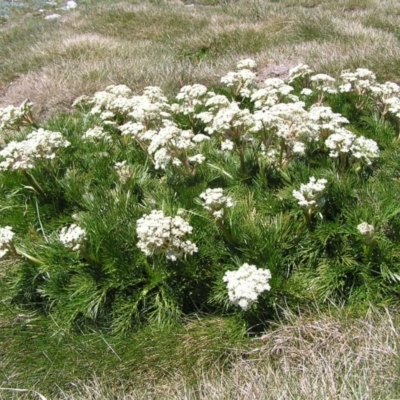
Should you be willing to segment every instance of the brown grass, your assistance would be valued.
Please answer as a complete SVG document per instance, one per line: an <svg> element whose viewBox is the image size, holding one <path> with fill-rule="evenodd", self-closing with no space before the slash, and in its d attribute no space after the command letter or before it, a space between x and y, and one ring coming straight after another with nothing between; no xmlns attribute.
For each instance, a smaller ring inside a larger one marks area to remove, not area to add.
<svg viewBox="0 0 400 400"><path fill-rule="evenodd" d="M387 310L370 309L364 318L355 318L343 315L342 311L333 316L321 315L308 315L296 316L287 313L285 321L278 324L260 339L254 341L252 348L242 349L235 349L236 359L227 370L216 370L206 373L197 367L197 380L194 384L186 381L178 372L167 381L160 382L152 387L141 387L139 382L134 390L115 389L111 382L107 382L107 377L95 377L91 382L76 382L76 389L79 394L63 393L59 398L71 400L80 398L95 399L117 398L122 399L194 399L203 400L214 399L218 400L301 399L308 400L333 399L337 400L362 399L394 399L399 397L399 320L395 313L391 313Z"/></svg>
<svg viewBox="0 0 400 400"><path fill-rule="evenodd" d="M186 7L183 2L158 4L142 2L138 4L102 2L96 6L80 7L73 12L65 13L60 21L44 21L37 16L26 17L22 23L18 21L5 24L0 31L0 42L5 44L2 56L5 61L4 70L0 74L0 106L21 103L26 97L35 102L39 115L46 117L59 110L67 111L75 97L101 90L108 84L123 83L140 92L146 85L159 85L170 95L175 94L181 85L197 82L209 85L219 82L219 77L234 67L237 60L244 57L253 57L258 61L260 77L279 74L285 77L285 70L300 62L309 63L316 71L336 74L343 68L367 67L376 71L380 79L400 80L400 48L399 44L400 4L389 1L344 0L340 1L316 0L265 2L243 0L234 2L223 1L204 6L198 0L193 7Z"/></svg>

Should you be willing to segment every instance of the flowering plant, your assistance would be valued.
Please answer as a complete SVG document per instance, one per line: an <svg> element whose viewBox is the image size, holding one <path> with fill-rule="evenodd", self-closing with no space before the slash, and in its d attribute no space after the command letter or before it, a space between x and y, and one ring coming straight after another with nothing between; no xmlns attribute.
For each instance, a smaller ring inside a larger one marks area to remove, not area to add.
<svg viewBox="0 0 400 400"><path fill-rule="evenodd" d="M283 301L297 308L313 299L321 304L328 300L355 304L394 299L399 294L400 238L398 136L400 105L399 86L392 82L379 83L372 72L360 68L334 77L314 72L305 64L292 69L288 79L267 78L260 84L256 78L257 63L246 58L222 78L221 87L208 88L201 84L184 85L170 100L157 86L146 87L140 94L123 85L113 85L75 102L76 113L53 118L41 127L28 123L30 106L2 111L2 130L25 126L0 149L0 200L3 220L1 254L22 258L13 275L15 295L38 299L47 307L54 307L66 324L87 320L108 324L114 332L125 332L144 323L173 324L183 315L213 307L213 313L223 312L227 297L239 308L231 308L250 324ZM230 270L233 263L242 265L237 271ZM248 264L243 260L250 260L264 269ZM273 295L263 296L273 286ZM359 221L374 221L373 225Z"/></svg>

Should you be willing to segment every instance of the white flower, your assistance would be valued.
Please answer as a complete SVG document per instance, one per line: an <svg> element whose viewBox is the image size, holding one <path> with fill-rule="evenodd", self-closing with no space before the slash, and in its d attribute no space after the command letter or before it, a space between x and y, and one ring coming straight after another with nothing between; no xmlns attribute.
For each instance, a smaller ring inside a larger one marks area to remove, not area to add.
<svg viewBox="0 0 400 400"><path fill-rule="evenodd" d="M222 280L227 283L228 295L231 302L246 311L258 298L260 294L271 289L269 282L271 278L271 270L258 268L254 265L249 265L248 263L244 263L237 271L227 271Z"/></svg>
<svg viewBox="0 0 400 400"><path fill-rule="evenodd" d="M192 139L192 141L196 143L200 143L204 141L209 141L210 139L210 137L206 135L202 134L196 134Z"/></svg>
<svg viewBox="0 0 400 400"><path fill-rule="evenodd" d="M47 15L47 16L43 18L46 20L52 20L56 19L61 18L61 15L59 14L54 13L54 14Z"/></svg>
<svg viewBox="0 0 400 400"><path fill-rule="evenodd" d="M20 106L16 107L11 105L4 108L0 108L0 130L7 129L15 129L22 125L24 121L28 118L32 111L33 104L29 100L25 100Z"/></svg>
<svg viewBox="0 0 400 400"><path fill-rule="evenodd" d="M231 140L225 139L227 140L222 141L221 144L221 150L224 151L232 151L234 149L235 145Z"/></svg>
<svg viewBox="0 0 400 400"><path fill-rule="evenodd" d="M208 188L206 191L201 193L199 197L204 200L203 207L213 215L217 219L222 219L225 209L233 207L233 203L232 198L228 196L224 196L222 188L218 188L212 189Z"/></svg>
<svg viewBox="0 0 400 400"><path fill-rule="evenodd" d="M77 7L77 3L73 0L68 0L66 5L65 7L61 7L62 10L68 10L75 9Z"/></svg>
<svg viewBox="0 0 400 400"><path fill-rule="evenodd" d="M137 221L137 227L136 231L139 238L138 246L143 253L148 256L155 254L165 254L168 260L175 261L184 255L189 254L191 255L198 250L197 246L189 240L185 240L185 236L192 233L193 228L180 216L170 217L164 215L163 211L157 210L153 210L150 214L146 214Z"/></svg>
<svg viewBox="0 0 400 400"><path fill-rule="evenodd" d="M356 135L349 131L345 129L341 129L332 134L326 139L325 144L330 150L329 156L335 158L339 157L340 154L346 153L350 152L354 141L356 137Z"/></svg>
<svg viewBox="0 0 400 400"><path fill-rule="evenodd" d="M208 100L206 101L205 106L209 108L212 112L213 111L229 106L230 102L228 98L226 96L222 95L218 95L213 92L209 92L208 96L209 96Z"/></svg>
<svg viewBox="0 0 400 400"><path fill-rule="evenodd" d="M297 155L304 155L305 153L305 144L301 142L297 141L294 141L290 144L292 144L292 152Z"/></svg>
<svg viewBox="0 0 400 400"><path fill-rule="evenodd" d="M171 111L176 112L174 113L180 112L186 115L195 112L196 106L203 104L203 99L207 92L207 87L203 85L197 84L192 85L188 85L181 88L179 93L175 98L181 102L179 104L175 104L171 107Z"/></svg>
<svg viewBox="0 0 400 400"><path fill-rule="evenodd" d="M383 101L399 91L399 87L396 83L388 82L384 84L380 84L376 82L376 75L370 70L363 68L359 68L354 72L348 70L342 71L340 78L343 84L339 86L339 92L353 92L359 95L369 95L373 98L377 99L378 104L384 102Z"/></svg>
<svg viewBox="0 0 400 400"><path fill-rule="evenodd" d="M331 108L327 106L323 106L313 105L310 109L309 114L309 118L310 122L314 124L319 133L324 132L333 132L341 128L342 125L350 122L339 113L334 113Z"/></svg>
<svg viewBox="0 0 400 400"><path fill-rule="evenodd" d="M368 222L364 222L360 224L357 227L358 232L362 235L365 243L370 244L372 243L375 233L374 226L367 223Z"/></svg>
<svg viewBox="0 0 400 400"><path fill-rule="evenodd" d="M366 236L373 236L374 234L374 227L373 225L369 225L367 222L363 222L357 226L357 229L361 235Z"/></svg>
<svg viewBox="0 0 400 400"><path fill-rule="evenodd" d="M6 226L4 227L0 227L0 258L4 257L4 256L9 250L9 245L13 238L15 234L10 226Z"/></svg>
<svg viewBox="0 0 400 400"><path fill-rule="evenodd" d="M321 206L324 204L324 200L322 197L322 192L324 191L327 180L325 179L318 179L317 181L315 177L311 177L308 184L302 184L299 191L293 189L293 196L298 200L298 204L302 207L312 211L316 208Z"/></svg>
<svg viewBox="0 0 400 400"><path fill-rule="evenodd" d="M318 74L314 75L309 79L313 82L335 82L335 79L330 76L326 74Z"/></svg>
<svg viewBox="0 0 400 400"><path fill-rule="evenodd" d="M252 70L257 68L257 66L256 62L252 59L242 59L244 60L240 60L237 64L237 69L248 69Z"/></svg>
<svg viewBox="0 0 400 400"><path fill-rule="evenodd" d="M289 70L289 75L288 82L291 83L297 79L298 78L302 78L309 75L313 72L308 65L304 64L299 64L299 65Z"/></svg>
<svg viewBox="0 0 400 400"><path fill-rule="evenodd" d="M123 160L125 161L115 163L114 168L116 171L118 175L119 179L122 184L124 184L133 176L133 172L129 165L126 164L126 160Z"/></svg>
<svg viewBox="0 0 400 400"><path fill-rule="evenodd" d="M106 132L105 133L102 127L96 126L96 127L89 129L83 134L82 138L85 140L91 141L95 141L103 139L104 141L108 141L112 139L111 138Z"/></svg>
<svg viewBox="0 0 400 400"><path fill-rule="evenodd" d="M221 83L225 84L227 87L231 87L234 93L239 94L244 97L251 97L251 89L255 88L256 82L256 74L248 69L241 69L236 72L230 72L225 76L221 78Z"/></svg>
<svg viewBox="0 0 400 400"><path fill-rule="evenodd" d="M68 227L63 227L60 231L59 235L59 239L65 247L70 249L74 251L81 249L86 239L86 233L84 229L75 224L72 224Z"/></svg>
<svg viewBox="0 0 400 400"><path fill-rule="evenodd" d="M118 128L121 132L121 135L129 135L133 137L133 138L137 138L142 139L142 135L146 129L144 125L140 122L136 122L128 121L128 122L124 124L119 126Z"/></svg>
<svg viewBox="0 0 400 400"><path fill-rule="evenodd" d="M341 154L346 154L368 165L372 165L372 160L379 157L379 148L377 144L374 140L366 138L362 136L358 137L351 132L344 129L340 129L335 133L331 134L325 141L325 145L331 150L329 156L336 158Z"/></svg>
<svg viewBox="0 0 400 400"><path fill-rule="evenodd" d="M0 164L0 170L8 170L29 169L34 167L34 161L36 158L49 159L55 159L55 150L62 147L66 147L71 144L63 138L60 132L52 132L39 128L39 129L28 134L26 139L20 142L12 141L6 147L0 151L0 157L5 159Z"/></svg>
<svg viewBox="0 0 400 400"><path fill-rule="evenodd" d="M146 87L141 96L133 96L131 89L124 85L110 85L103 91L96 92L93 97L85 102L92 105L91 114L99 114L103 121L109 121L115 119L116 115L121 115L125 118L130 117L136 122L147 126L151 122L159 122L161 119L170 117L169 111L170 107L165 96L159 87Z"/></svg>
<svg viewBox="0 0 400 400"><path fill-rule="evenodd" d="M293 92L293 87L286 84L283 80L276 78L270 78L264 81L264 87L253 92L250 99L254 102L256 108L270 107L280 102L282 98L289 95L292 90Z"/></svg>
<svg viewBox="0 0 400 400"><path fill-rule="evenodd" d="M374 140L366 138L362 136L356 138L351 148L352 156L357 159L368 165L372 165L372 159L379 157L379 148L377 144Z"/></svg>
<svg viewBox="0 0 400 400"><path fill-rule="evenodd" d="M206 159L204 155L202 154L196 154L196 155L188 157L188 161L191 163L202 164Z"/></svg>
<svg viewBox="0 0 400 400"><path fill-rule="evenodd" d="M338 93L336 87L334 87L334 82L335 84L336 80L330 76L325 74L315 74L317 75L313 75L310 79L312 86L319 90L323 92L336 94L334 93Z"/></svg>
<svg viewBox="0 0 400 400"><path fill-rule="evenodd" d="M304 88L300 93L302 95L306 96L310 96L313 92L312 90L308 88Z"/></svg>
<svg viewBox="0 0 400 400"><path fill-rule="evenodd" d="M388 111L393 114L397 117L400 118L400 98L398 97L391 97L389 98L384 100L384 103L388 105Z"/></svg>
<svg viewBox="0 0 400 400"><path fill-rule="evenodd" d="M170 163L172 159L172 156L171 156L166 148L162 148L158 150L154 153L155 170L156 169L163 169L165 170Z"/></svg>
<svg viewBox="0 0 400 400"><path fill-rule="evenodd" d="M217 110L215 116L207 112L198 114L198 118L209 125L205 129L206 133L212 134L217 132L222 133L229 131L233 128L242 128L246 130L250 130L256 123L253 116L248 109L241 109L236 101L229 103L225 106ZM202 118L205 116L207 118Z"/></svg>

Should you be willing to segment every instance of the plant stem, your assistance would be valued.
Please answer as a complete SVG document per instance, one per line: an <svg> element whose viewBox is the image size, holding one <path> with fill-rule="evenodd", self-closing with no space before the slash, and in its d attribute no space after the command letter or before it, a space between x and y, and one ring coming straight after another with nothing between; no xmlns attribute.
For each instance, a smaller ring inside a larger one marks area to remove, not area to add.
<svg viewBox="0 0 400 400"><path fill-rule="evenodd" d="M23 170L23 174L33 188L39 193L44 196L45 194L44 190L43 189L34 177L31 175L25 170Z"/></svg>

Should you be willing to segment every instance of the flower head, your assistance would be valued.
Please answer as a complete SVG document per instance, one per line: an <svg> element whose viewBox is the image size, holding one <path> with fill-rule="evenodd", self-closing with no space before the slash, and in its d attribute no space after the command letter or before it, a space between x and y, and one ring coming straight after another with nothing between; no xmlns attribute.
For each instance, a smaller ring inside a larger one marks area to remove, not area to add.
<svg viewBox="0 0 400 400"><path fill-rule="evenodd" d="M302 207L310 211L312 211L316 208L320 207L324 204L324 200L322 194L325 188L325 184L327 183L327 179L318 179L317 181L315 177L311 177L308 184L302 184L299 191L293 189L293 196L298 200L298 204Z"/></svg>
<svg viewBox="0 0 400 400"><path fill-rule="evenodd" d="M4 257L4 256L9 250L9 245L13 238L15 234L10 226L4 226L6 227L0 228L0 258Z"/></svg>
<svg viewBox="0 0 400 400"><path fill-rule="evenodd" d="M369 243L369 244L373 242L373 240L375 233L374 226L367 223L368 222L364 222L360 224L357 227L358 232L362 235L365 242L365 243Z"/></svg>
<svg viewBox="0 0 400 400"><path fill-rule="evenodd" d="M184 219L179 216L171 217L164 215L163 211L159 210L153 210L150 214L146 214L137 221L137 233L139 240L137 245L144 254L148 256L155 254L165 254L168 260L174 261L186 254L192 254L198 251L197 246L189 240L185 240L186 235L192 233L193 228Z"/></svg>
<svg viewBox="0 0 400 400"><path fill-rule="evenodd" d="M227 271L222 280L227 283L228 295L231 302L235 305L240 307L245 311L249 309L252 304L256 301L259 295L265 291L269 291L271 287L268 282L271 278L271 270L258 268L254 265L249 265L248 263L244 263L237 271Z"/></svg>
<svg viewBox="0 0 400 400"><path fill-rule="evenodd" d="M74 251L77 251L81 249L86 239L86 233L84 229L75 224L72 224L68 227L63 227L60 231L59 235L59 239L65 247L70 249Z"/></svg>
<svg viewBox="0 0 400 400"><path fill-rule="evenodd" d="M205 192L201 193L199 197L204 200L203 207L212 214L214 218L218 219L222 219L225 209L233 207L233 203L232 198L228 196L224 196L222 188L218 188L212 189L208 188Z"/></svg>

